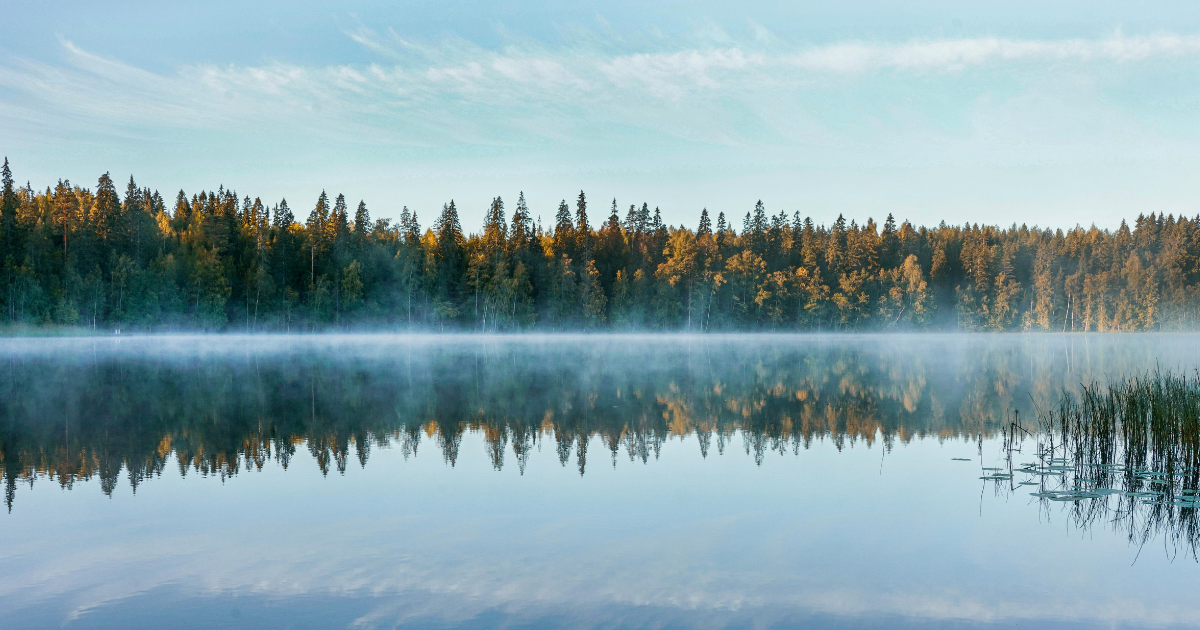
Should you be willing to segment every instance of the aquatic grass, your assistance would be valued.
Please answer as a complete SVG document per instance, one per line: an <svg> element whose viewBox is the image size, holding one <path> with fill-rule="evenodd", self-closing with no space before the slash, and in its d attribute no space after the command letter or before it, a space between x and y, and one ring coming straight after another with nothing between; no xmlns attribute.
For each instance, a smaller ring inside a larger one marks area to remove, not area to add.
<svg viewBox="0 0 1200 630"><path fill-rule="evenodd" d="M1200 499L1197 494L1200 480L1200 374L1188 375L1159 370L1105 383L1083 384L1077 396L1064 391L1056 406L1039 414L1036 460L1012 469L1013 473L1028 476L1011 488L1038 486L1031 496L1043 502L1071 503L1071 518L1081 527L1103 522L1125 529L1131 542L1142 544L1160 534L1195 558L1200 544ZM1010 462L1017 441L1006 438L1005 447ZM994 472L987 477L1000 483L1002 477Z"/></svg>

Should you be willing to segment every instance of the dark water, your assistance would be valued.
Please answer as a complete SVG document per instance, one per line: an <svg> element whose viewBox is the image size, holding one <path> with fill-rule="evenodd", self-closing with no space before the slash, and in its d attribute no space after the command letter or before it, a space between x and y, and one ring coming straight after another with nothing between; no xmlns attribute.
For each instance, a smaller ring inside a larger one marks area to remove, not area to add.
<svg viewBox="0 0 1200 630"><path fill-rule="evenodd" d="M163 337L0 341L0 450L7 514L0 514L0 628L137 628L830 627L1152 627L1200 625L1200 567L1195 559L1196 520L1188 507L1150 529L1136 511L1084 515L1080 503L991 470L1035 458L1036 413L1088 382L1159 369L1194 370L1200 363L1200 336L922 336L540 337Z"/></svg>

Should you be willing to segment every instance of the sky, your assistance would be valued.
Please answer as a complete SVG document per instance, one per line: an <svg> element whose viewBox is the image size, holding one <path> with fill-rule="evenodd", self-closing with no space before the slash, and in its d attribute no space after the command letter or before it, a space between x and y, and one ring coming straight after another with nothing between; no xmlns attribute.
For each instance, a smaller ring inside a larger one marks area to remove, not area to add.
<svg viewBox="0 0 1200 630"><path fill-rule="evenodd" d="M1113 227L1142 213L1200 214L1200 12L1187 2L867 2L561 1L263 2L213 0L197 7L144 1L102 3L70 1L6 3L0 23L0 147L18 180L42 189L62 178L90 188L104 171L173 196L224 186L271 204L285 198L302 219L323 190L365 200L374 217L396 217L406 205L428 226L445 203L454 198L466 229L477 231L491 198L501 196L510 210L523 190L533 214L551 223L557 203L586 191L594 223L603 219L615 197L622 214L630 204L660 206L665 221L694 227L701 208L739 220L760 198L773 214L781 210L828 223L837 217L909 220L921 225L975 223Z"/></svg>

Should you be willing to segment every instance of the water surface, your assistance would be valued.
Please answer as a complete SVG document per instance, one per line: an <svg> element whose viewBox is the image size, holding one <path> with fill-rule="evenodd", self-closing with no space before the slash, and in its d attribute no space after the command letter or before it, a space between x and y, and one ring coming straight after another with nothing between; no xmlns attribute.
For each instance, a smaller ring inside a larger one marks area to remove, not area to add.
<svg viewBox="0 0 1200 630"><path fill-rule="evenodd" d="M1015 480L981 479L1006 463L1014 422L1036 433L1035 413L1084 383L1160 368L1191 370L1200 365L1200 337L1175 335L663 336L369 336L149 337L0 340L0 445L8 514L0 515L0 604L6 628L253 627L303 628L634 627L1151 627L1200 625L1200 604L1193 602L1200 572L1188 537L1165 531L1138 538L1125 522L1079 519L1076 502L1049 502ZM1016 460L1033 458L1031 438Z"/></svg>

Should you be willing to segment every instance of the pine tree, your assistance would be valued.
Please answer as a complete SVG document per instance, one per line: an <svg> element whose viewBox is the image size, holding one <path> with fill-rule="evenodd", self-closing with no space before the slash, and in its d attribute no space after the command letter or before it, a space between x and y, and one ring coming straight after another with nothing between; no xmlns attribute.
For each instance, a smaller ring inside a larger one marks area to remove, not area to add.
<svg viewBox="0 0 1200 630"><path fill-rule="evenodd" d="M435 295L442 304L441 308L445 319L457 318L460 292L460 284L466 263L463 250L465 241L455 204L453 200L444 206L436 226L437 258L437 276L435 280Z"/></svg>
<svg viewBox="0 0 1200 630"><path fill-rule="evenodd" d="M355 214L353 227L356 234L360 237L365 236L371 229L370 215L364 200L360 200Z"/></svg>
<svg viewBox="0 0 1200 630"><path fill-rule="evenodd" d="M639 234L644 234L649 232L651 228L650 213L647 203L643 203L642 207L637 211L637 223L636 232Z"/></svg>
<svg viewBox="0 0 1200 630"><path fill-rule="evenodd" d="M415 246L419 244L422 237L418 216L415 212L410 212L406 205L404 206L400 218L400 231L406 243L411 246Z"/></svg>
<svg viewBox="0 0 1200 630"><path fill-rule="evenodd" d="M846 223L843 215L840 214L833 225L826 243L825 258L828 273L834 282L844 271L846 244Z"/></svg>
<svg viewBox="0 0 1200 630"><path fill-rule="evenodd" d="M256 249L262 250L266 246L267 233L270 223L269 212L265 205L260 198L256 197L250 207L250 216L247 224L250 231L254 238Z"/></svg>
<svg viewBox="0 0 1200 630"><path fill-rule="evenodd" d="M533 237L533 229L532 222L524 196L522 191L518 199L517 205L512 217L509 243L512 250L517 251L523 250L529 246Z"/></svg>
<svg viewBox="0 0 1200 630"><path fill-rule="evenodd" d="M562 200L556 213L556 221L553 235L555 250L564 253L569 257L573 257L575 248L575 239L576 233L571 214L570 209L565 200Z"/></svg>
<svg viewBox="0 0 1200 630"><path fill-rule="evenodd" d="M489 207L485 220L483 234L483 239L487 257L491 259L503 254L505 250L508 230L505 216L503 200L499 197L495 197Z"/></svg>
<svg viewBox="0 0 1200 630"><path fill-rule="evenodd" d="M591 231L591 229L587 214L587 204L584 191L581 190L576 203L575 226L582 233L586 233Z"/></svg>
<svg viewBox="0 0 1200 630"><path fill-rule="evenodd" d="M623 226L626 232L631 236L638 232L638 212L635 205L631 204L627 211Z"/></svg>
<svg viewBox="0 0 1200 630"><path fill-rule="evenodd" d="M121 203L112 180L106 172L98 181L97 190L91 213L91 221L95 225L101 239L108 247L117 248L121 247L120 230Z"/></svg>
<svg viewBox="0 0 1200 630"><path fill-rule="evenodd" d="M126 196L122 207L119 231L124 250L138 266L146 263L148 253L153 250L156 231L152 206L153 198L149 191L138 188L131 174L127 189Z"/></svg>
<svg viewBox="0 0 1200 630"><path fill-rule="evenodd" d="M180 190L176 199L176 204L171 216L171 227L176 233L184 231L190 222L191 218L191 205L185 192Z"/></svg>
<svg viewBox="0 0 1200 630"><path fill-rule="evenodd" d="M343 239L349 234L349 221L347 204L343 194L339 194L336 199L332 212L332 223L330 233L330 240L333 242Z"/></svg>
<svg viewBox="0 0 1200 630"><path fill-rule="evenodd" d="M716 224L716 230L714 238L717 250L717 256L724 258L726 250L728 244L731 239L730 228L723 212L719 212Z"/></svg>
<svg viewBox="0 0 1200 630"><path fill-rule="evenodd" d="M15 235L18 204L18 198L14 186L14 182L7 156L0 171L0 184L2 184L2 191L0 191L0 239L3 243L5 253L13 252L12 246Z"/></svg>
<svg viewBox="0 0 1200 630"><path fill-rule="evenodd" d="M5 293L0 298L7 302L9 319L14 318L12 288L17 263L14 254L18 252L17 245L17 216L18 200L14 187L13 177L6 156L0 175L0 244L3 253L0 253L0 289Z"/></svg>
<svg viewBox="0 0 1200 630"><path fill-rule="evenodd" d="M308 240L310 259L309 290L314 292L317 286L316 279L316 272L318 256L323 256L327 250L329 243L328 237L330 230L330 213L327 193L323 190L314 208L311 212L306 223L306 233Z"/></svg>
<svg viewBox="0 0 1200 630"><path fill-rule="evenodd" d="M293 213L292 213L289 208L285 197L274 210L274 227L285 231L290 229L295 220Z"/></svg>
<svg viewBox="0 0 1200 630"><path fill-rule="evenodd" d="M54 191L54 221L62 236L62 258L65 271L69 261L69 249L70 233L76 220L75 215L77 211L78 201L74 191L71 186L69 180L60 180Z"/></svg>
<svg viewBox="0 0 1200 630"><path fill-rule="evenodd" d="M606 294L611 295L614 281L619 270L624 269L628 263L628 245L622 230L621 220L618 213L617 201L614 197L611 205L609 217L600 228L595 240L594 262L599 274L599 280Z"/></svg>
<svg viewBox="0 0 1200 630"><path fill-rule="evenodd" d="M317 235L324 235L328 228L330 208L326 191L322 191L314 208L310 213L306 223L306 227L310 234Z"/></svg>
<svg viewBox="0 0 1200 630"><path fill-rule="evenodd" d="M897 234L896 225L893 215L889 213L885 222L880 239L880 245L879 256L880 264L887 268L895 267L898 263L899 249L899 239Z"/></svg>

